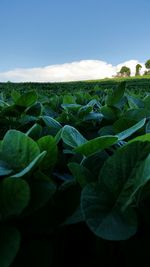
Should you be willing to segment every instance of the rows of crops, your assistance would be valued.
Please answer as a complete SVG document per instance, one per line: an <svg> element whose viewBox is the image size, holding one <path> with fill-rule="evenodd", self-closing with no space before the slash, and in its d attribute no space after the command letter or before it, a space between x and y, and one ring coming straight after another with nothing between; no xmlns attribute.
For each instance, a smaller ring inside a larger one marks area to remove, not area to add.
<svg viewBox="0 0 150 267"><path fill-rule="evenodd" d="M125 267L134 266L144 266L147 259L149 260L149 249L148 244L150 240L150 132L150 95L146 92L139 95L133 94L125 90L126 83L122 81L116 89L104 90L96 90L89 92L78 92L58 95L53 93L49 96L32 91L22 94L14 90L9 94L1 93L0 104L0 232L0 267L20 267L28 266L45 267L70 266L74 267L119 266Z"/></svg>
<svg viewBox="0 0 150 267"><path fill-rule="evenodd" d="M35 90L39 93L46 94L48 95L54 92L58 94L62 94L70 92L71 93L80 91L93 93L93 91L96 91L100 89L114 88L118 86L121 82L126 81L126 87L127 89L136 93L145 91L149 92L150 90L150 78L149 74L144 76L133 77L119 78L106 79L87 81L66 82L56 83L33 83L29 82L19 83L14 83L10 82L4 83L0 82L0 92L6 91L5 92L5 94L10 94L14 88L18 91L23 92L25 92L31 90Z"/></svg>

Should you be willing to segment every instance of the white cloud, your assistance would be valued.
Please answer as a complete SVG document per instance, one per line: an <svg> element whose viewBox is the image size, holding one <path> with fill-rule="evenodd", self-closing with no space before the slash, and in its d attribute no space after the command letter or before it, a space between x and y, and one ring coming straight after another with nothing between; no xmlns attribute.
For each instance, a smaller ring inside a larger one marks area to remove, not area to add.
<svg viewBox="0 0 150 267"><path fill-rule="evenodd" d="M77 62L67 63L59 65L52 65L40 68L29 68L27 69L19 68L5 72L0 72L0 81L3 82L7 81L16 82L54 82L73 81L82 80L99 79L109 77L111 77L117 73L123 65L131 68L131 75L135 75L135 68L136 64L140 63L142 65L142 69L141 73L143 73L145 69L144 64L136 60L130 60L114 66L103 61L97 60L82 60Z"/></svg>

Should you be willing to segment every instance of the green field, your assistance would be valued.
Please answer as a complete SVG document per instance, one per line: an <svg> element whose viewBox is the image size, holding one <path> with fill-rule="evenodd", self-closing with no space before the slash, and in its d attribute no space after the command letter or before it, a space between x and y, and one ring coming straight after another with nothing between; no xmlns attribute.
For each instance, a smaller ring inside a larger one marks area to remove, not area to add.
<svg viewBox="0 0 150 267"><path fill-rule="evenodd" d="M28 266L45 267L88 267L107 266L124 267L145 266L149 256L150 228L150 102L149 88L150 84L150 78L131 78L124 81L118 79L56 84L35 84L31 83L15 84L9 83L1 84L0 105L0 240L0 267L24 267Z"/></svg>
<svg viewBox="0 0 150 267"><path fill-rule="evenodd" d="M24 92L28 90L35 90L38 92L42 93L46 93L57 92L58 94L64 92L64 91L69 92L86 91L92 91L95 87L95 90L100 90L99 89L116 87L120 82L125 81L126 81L126 88L130 90L134 90L136 92L146 90L146 91L150 91L150 76L146 75L146 76L133 77L125 78L118 78L106 79L90 81L67 82L57 83L13 83L9 82L5 83L0 83L0 92L4 91L9 93L14 89L19 91Z"/></svg>

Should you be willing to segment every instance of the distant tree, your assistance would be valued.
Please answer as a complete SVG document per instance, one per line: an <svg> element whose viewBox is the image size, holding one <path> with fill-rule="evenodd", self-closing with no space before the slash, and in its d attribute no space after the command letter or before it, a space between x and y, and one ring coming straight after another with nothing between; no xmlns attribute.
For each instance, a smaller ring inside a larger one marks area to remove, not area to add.
<svg viewBox="0 0 150 267"><path fill-rule="evenodd" d="M122 66L122 67L119 73L120 73L122 77L126 77L131 75L131 71L130 68L126 67L127 66Z"/></svg>
<svg viewBox="0 0 150 267"><path fill-rule="evenodd" d="M149 71L150 69L150 59L146 61L145 66Z"/></svg>
<svg viewBox="0 0 150 267"><path fill-rule="evenodd" d="M140 69L143 67L139 64L137 64L136 67L136 71L135 76L139 76L140 74Z"/></svg>
<svg viewBox="0 0 150 267"><path fill-rule="evenodd" d="M144 71L144 74L142 75L148 75L148 71Z"/></svg>

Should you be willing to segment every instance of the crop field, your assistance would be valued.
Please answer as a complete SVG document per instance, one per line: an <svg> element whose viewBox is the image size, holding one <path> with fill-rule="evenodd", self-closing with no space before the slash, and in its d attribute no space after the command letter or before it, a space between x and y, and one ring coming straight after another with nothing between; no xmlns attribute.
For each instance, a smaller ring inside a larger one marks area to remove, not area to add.
<svg viewBox="0 0 150 267"><path fill-rule="evenodd" d="M127 88L130 92L132 91L135 93L140 93L140 95L142 91L150 92L150 78L149 74L144 76L133 77L119 78L105 79L90 81L65 82L57 83L32 83L28 82L20 83L13 83L9 82L5 83L0 83L0 92L4 92L9 95L14 89L22 93L31 90L35 90L39 93L48 95L52 93L62 94L70 92L70 93L79 92L79 91L84 92L89 92L93 94L94 91L98 91L103 89L107 89L116 88L120 82L126 81L126 90Z"/></svg>
<svg viewBox="0 0 150 267"><path fill-rule="evenodd" d="M0 267L25 267L29 266L42 267L121 267L148 266L149 258L150 228L150 78L137 78L137 80L133 79L79 82L74 83L52 84L15 84L10 83L0 84L0 221Z"/></svg>

